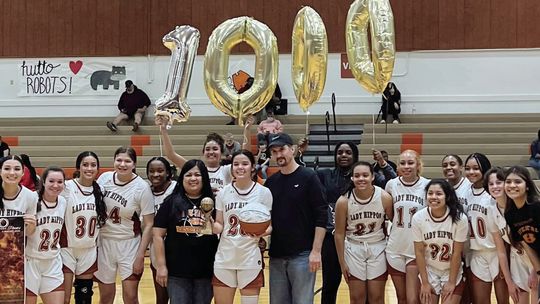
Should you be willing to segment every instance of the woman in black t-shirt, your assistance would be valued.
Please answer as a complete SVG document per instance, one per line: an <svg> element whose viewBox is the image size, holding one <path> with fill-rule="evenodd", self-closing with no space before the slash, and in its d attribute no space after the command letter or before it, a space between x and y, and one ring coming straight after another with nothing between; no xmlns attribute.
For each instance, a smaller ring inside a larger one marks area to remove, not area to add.
<svg viewBox="0 0 540 304"><path fill-rule="evenodd" d="M158 211L154 221L153 236L153 241L156 257L157 270L156 281L161 285L167 288L171 304L180 303L209 304L213 296L211 281L213 274L214 257L217 249L218 240L216 235L202 235L197 232L197 227L204 223L204 217L200 205L202 199L208 197L214 199L207 170L202 160L190 160L184 164L177 181L177 185L170 196L166 198Z"/></svg>
<svg viewBox="0 0 540 304"><path fill-rule="evenodd" d="M531 177L527 169L521 166L512 166L506 173L504 188L505 192L508 197L505 213L505 218L510 229L513 243L524 248L528 255L539 278L540 276L540 194ZM529 280L530 288L535 290L538 286L538 277L537 280Z"/></svg>

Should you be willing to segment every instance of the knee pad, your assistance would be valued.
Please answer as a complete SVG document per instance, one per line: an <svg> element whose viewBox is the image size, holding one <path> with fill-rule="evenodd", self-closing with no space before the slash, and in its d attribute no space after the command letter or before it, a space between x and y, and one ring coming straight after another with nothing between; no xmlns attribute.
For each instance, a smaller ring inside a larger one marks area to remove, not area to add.
<svg viewBox="0 0 540 304"><path fill-rule="evenodd" d="M257 295L252 295L248 296L246 295L242 295L241 298L241 304L257 304L258 302L259 296Z"/></svg>
<svg viewBox="0 0 540 304"><path fill-rule="evenodd" d="M93 288L92 290L93 284L93 283L92 279L75 279L74 283L75 291L75 303L78 304L91 304L92 302Z"/></svg>

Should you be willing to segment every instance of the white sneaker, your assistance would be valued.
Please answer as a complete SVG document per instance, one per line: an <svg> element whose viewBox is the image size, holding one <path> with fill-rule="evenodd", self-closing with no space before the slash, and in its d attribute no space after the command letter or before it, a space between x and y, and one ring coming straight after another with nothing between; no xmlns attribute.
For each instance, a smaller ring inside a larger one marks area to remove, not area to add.
<svg viewBox="0 0 540 304"><path fill-rule="evenodd" d="M399 121L397 120L393 120L393 122L391 123L395 124L399 124Z"/></svg>
<svg viewBox="0 0 540 304"><path fill-rule="evenodd" d="M387 122L385 120L381 120L380 123L380 124L384 124Z"/></svg>

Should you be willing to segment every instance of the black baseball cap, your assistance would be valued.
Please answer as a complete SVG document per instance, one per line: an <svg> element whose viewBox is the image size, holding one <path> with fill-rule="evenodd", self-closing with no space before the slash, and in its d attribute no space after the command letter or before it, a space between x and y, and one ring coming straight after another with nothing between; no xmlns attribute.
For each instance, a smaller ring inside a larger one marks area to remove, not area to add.
<svg viewBox="0 0 540 304"><path fill-rule="evenodd" d="M291 137L287 134L285 133L278 133L276 134L270 134L269 139L269 143L268 148L275 146L293 145L293 141Z"/></svg>
<svg viewBox="0 0 540 304"><path fill-rule="evenodd" d="M133 85L133 82L131 80L127 80L125 83L126 88L131 87L129 86Z"/></svg>

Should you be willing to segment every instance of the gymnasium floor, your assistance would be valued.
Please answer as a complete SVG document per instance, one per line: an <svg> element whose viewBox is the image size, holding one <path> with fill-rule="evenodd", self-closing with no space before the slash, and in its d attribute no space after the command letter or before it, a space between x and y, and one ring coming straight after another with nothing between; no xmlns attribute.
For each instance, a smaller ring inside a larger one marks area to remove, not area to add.
<svg viewBox="0 0 540 304"><path fill-rule="evenodd" d="M145 269L139 288L139 298L141 304L155 304L155 297L153 284L150 267L149 266L149 258L146 258ZM349 293L347 284L343 281L338 292L337 303L349 303ZM386 288L386 298L385 303L392 304L397 303L393 286L390 279L388 280ZM268 287L268 269L265 269L265 276L266 286L261 290L261 294L259 302L261 304L265 304L269 303ZM121 293L121 287L119 283L117 283L117 295L115 300L115 304L122 304ZM322 284L321 271L317 271L316 290L320 288ZM99 304L99 292L96 284L94 288L95 293L93 299L93 303ZM235 299L235 304L240 304L240 298L238 293ZM315 298L315 303L320 303L320 293ZM491 303L496 303L493 292ZM266 261L266 265L268 265L268 261Z"/></svg>

